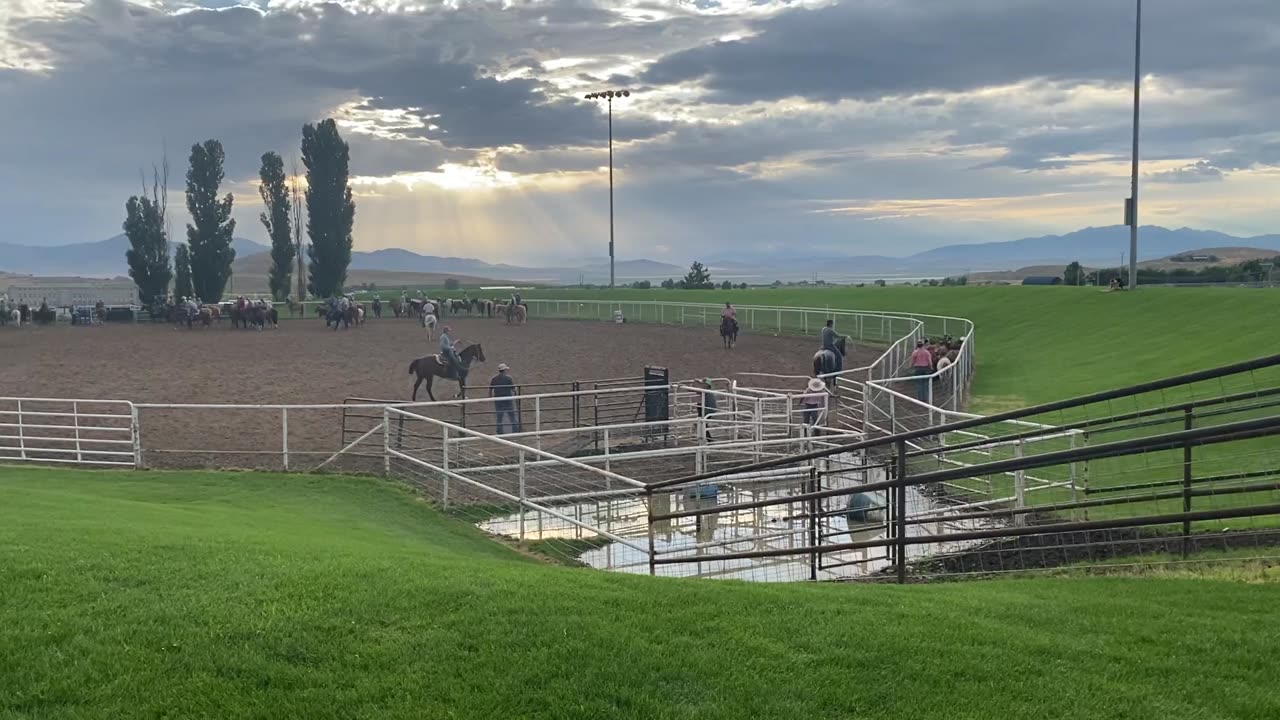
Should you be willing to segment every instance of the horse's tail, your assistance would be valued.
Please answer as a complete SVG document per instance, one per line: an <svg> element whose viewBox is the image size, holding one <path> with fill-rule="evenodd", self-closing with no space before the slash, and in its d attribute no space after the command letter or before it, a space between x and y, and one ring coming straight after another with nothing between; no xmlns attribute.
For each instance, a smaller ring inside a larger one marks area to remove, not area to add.
<svg viewBox="0 0 1280 720"><path fill-rule="evenodd" d="M418 360L414 358L410 363L408 370L408 374L412 375L416 373Z"/></svg>

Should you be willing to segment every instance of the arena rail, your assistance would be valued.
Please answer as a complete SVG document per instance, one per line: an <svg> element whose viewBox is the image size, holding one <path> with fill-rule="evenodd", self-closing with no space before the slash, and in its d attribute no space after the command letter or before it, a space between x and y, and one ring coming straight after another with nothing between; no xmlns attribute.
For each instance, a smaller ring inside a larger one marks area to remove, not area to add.
<svg viewBox="0 0 1280 720"><path fill-rule="evenodd" d="M0 397L0 462L67 464L95 466L138 467L141 456L139 442L136 407L129 401L24 397Z"/></svg>
<svg viewBox="0 0 1280 720"><path fill-rule="evenodd" d="M745 513L766 514L785 524L720 537L697 546L661 544L650 547L650 574L753 577L757 579L867 579L1024 571L1050 567L1104 565L1117 558L1138 557L1132 562L1156 564L1203 549L1250 548L1260 557L1280 557L1280 399L1279 355L986 417L943 411L942 423L920 428L889 426L890 433L814 452L649 484L650 507L663 507L657 495L679 496L731 476L811 470L816 479L783 497L709 502L649 516L653 532L670 534L670 522L696 520L731 525ZM820 464L838 458L856 459L833 472ZM917 399L898 395L899 403L921 407Z"/></svg>
<svg viewBox="0 0 1280 720"><path fill-rule="evenodd" d="M976 370L974 324L968 319L948 316L888 311L866 311L853 309L748 305L735 305L741 326L746 330L801 335L817 334L828 318L835 320L838 332L849 335L857 342L889 345L870 365L834 373L837 387L848 388L861 399L860 415L869 415L873 408L884 414L893 412L892 395L881 391L905 383L916 383L924 402L944 410L962 410ZM689 302L526 299L532 317L609 321L642 322L710 327L719 322L722 304ZM910 358L917 342L925 338L960 338L960 349L952 365L923 377L911 373ZM789 376L801 381L809 376Z"/></svg>

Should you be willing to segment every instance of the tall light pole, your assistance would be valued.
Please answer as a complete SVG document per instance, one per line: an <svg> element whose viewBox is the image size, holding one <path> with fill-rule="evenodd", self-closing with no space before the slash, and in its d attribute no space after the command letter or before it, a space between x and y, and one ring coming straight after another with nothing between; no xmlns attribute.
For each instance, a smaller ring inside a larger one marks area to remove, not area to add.
<svg viewBox="0 0 1280 720"><path fill-rule="evenodd" d="M1127 219L1130 229L1129 270L1129 289L1137 289L1137 258L1138 219L1139 147L1139 129L1141 70L1141 36L1142 0L1136 0L1136 20L1135 43L1133 127L1132 151L1131 190Z"/></svg>
<svg viewBox="0 0 1280 720"><path fill-rule="evenodd" d="M609 240L610 288L615 287L615 275L614 266L615 260L614 225L613 150L612 117L612 100L616 98L629 97L631 93L627 90L609 90L585 94L585 99L595 100L600 99L606 100L608 111L609 190Z"/></svg>

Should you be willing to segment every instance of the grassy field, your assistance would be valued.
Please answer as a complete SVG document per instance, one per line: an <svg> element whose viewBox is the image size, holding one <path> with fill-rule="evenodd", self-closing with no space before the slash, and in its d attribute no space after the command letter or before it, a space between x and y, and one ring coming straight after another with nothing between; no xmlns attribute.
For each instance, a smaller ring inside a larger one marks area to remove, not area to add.
<svg viewBox="0 0 1280 720"><path fill-rule="evenodd" d="M1280 716L1278 584L1187 579L1066 578L916 586L780 586L661 580L542 565L508 550L382 482L334 477L215 474L117 473L0 468L0 718L258 717L263 718L1022 718L1272 718Z"/></svg>
<svg viewBox="0 0 1280 720"><path fill-rule="evenodd" d="M661 300L881 310L955 316L972 320L976 327L978 371L974 390L977 410L990 411L1059 399L1274 353L1280 348L1280 292L1258 289L1224 288L1148 288L1132 293L1110 293L1094 288L998 286L990 287L905 287L752 289L724 291L602 290L547 289L525 293L530 297Z"/></svg>

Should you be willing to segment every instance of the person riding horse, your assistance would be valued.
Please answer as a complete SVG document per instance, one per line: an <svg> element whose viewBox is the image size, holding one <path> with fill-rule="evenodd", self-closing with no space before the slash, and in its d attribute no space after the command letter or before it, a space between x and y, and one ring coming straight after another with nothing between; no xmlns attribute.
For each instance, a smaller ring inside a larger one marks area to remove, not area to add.
<svg viewBox="0 0 1280 720"><path fill-rule="evenodd" d="M451 373L451 377L461 377L464 372L461 360L458 356L456 348L456 342L450 337L451 330L450 326L443 326L439 340L440 354L441 358L447 362Z"/></svg>
<svg viewBox="0 0 1280 720"><path fill-rule="evenodd" d="M837 333L834 329L832 319L827 319L821 331L821 350L830 351L834 359L834 369L830 372L839 372L843 370L844 358L843 348L848 337Z"/></svg>
<svg viewBox="0 0 1280 720"><path fill-rule="evenodd" d="M720 335L724 340L726 348L731 347L736 340L739 328L736 316L736 310L731 303L726 302L725 307L722 311L720 329Z"/></svg>

